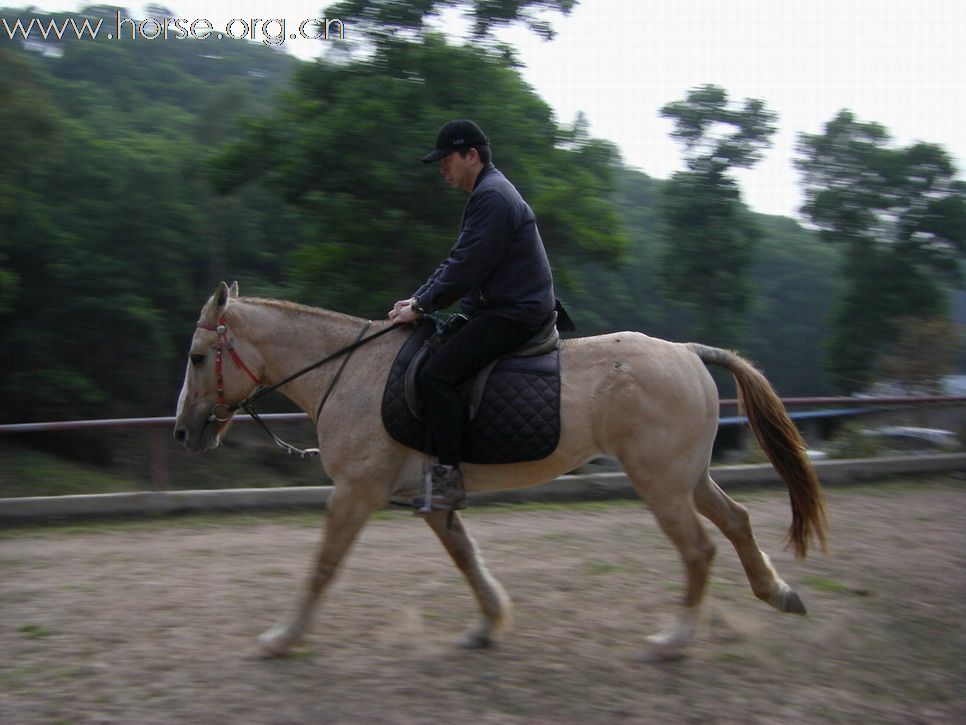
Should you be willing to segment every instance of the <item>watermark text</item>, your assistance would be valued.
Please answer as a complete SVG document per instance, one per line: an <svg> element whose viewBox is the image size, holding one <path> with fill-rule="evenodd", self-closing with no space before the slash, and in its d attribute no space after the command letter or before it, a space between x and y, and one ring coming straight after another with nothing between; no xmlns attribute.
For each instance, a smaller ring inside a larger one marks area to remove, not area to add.
<svg viewBox="0 0 966 725"><path fill-rule="evenodd" d="M116 11L112 19L86 17L82 18L68 17L59 20L51 17L33 17L28 20L0 18L0 27L9 40L61 41L66 38L79 40L105 38L109 40L184 40L190 38L201 40L210 39L258 40L269 46L280 46L289 40L345 40L346 29L342 20L335 18L311 18L298 21L296 32L288 32L289 26L285 18L235 18L218 27L206 18L192 19L168 17L155 18L151 17L141 20L123 17L120 11Z"/></svg>

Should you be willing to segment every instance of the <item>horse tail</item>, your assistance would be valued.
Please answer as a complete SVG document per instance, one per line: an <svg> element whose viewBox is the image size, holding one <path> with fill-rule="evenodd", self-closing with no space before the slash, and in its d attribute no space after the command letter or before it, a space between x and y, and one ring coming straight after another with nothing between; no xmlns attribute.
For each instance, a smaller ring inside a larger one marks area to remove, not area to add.
<svg viewBox="0 0 966 725"><path fill-rule="evenodd" d="M723 366L731 372L738 385L740 405L762 449L788 487L792 513L792 521L785 542L792 546L798 558L806 556L810 540L815 539L822 550L826 552L828 528L824 493L814 469L805 452L806 446L800 434L788 415L782 402L764 375L750 363L734 352L689 342L687 347L706 364Z"/></svg>

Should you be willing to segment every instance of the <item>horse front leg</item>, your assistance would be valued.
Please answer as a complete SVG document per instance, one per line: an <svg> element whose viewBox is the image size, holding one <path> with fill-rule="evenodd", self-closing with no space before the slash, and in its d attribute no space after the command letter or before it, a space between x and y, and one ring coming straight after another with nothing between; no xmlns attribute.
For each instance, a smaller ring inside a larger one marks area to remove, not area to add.
<svg viewBox="0 0 966 725"><path fill-rule="evenodd" d="M349 548L376 506L368 498L353 492L352 487L336 485L328 500L325 533L316 555L313 569L294 613L258 638L261 652L267 656L282 656L302 639L310 625L314 610L324 590L330 583Z"/></svg>
<svg viewBox="0 0 966 725"><path fill-rule="evenodd" d="M449 512L433 512L424 516L427 523L437 535L456 564L467 579L477 599L482 615L479 625L471 630L460 642L461 646L474 649L490 647L510 623L510 601L504 589L488 570L475 541L467 532L458 513L451 513L452 519L448 522Z"/></svg>

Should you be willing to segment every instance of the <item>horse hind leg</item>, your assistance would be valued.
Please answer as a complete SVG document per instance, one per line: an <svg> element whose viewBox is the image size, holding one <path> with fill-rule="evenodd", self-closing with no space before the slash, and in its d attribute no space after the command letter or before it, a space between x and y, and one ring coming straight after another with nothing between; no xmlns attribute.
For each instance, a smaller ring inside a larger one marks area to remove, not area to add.
<svg viewBox="0 0 966 725"><path fill-rule="evenodd" d="M706 474L695 489L694 500L699 512L715 524L734 546L755 595L780 611L805 615L806 610L799 596L779 577L768 556L759 548L750 524L750 519L747 509L733 500Z"/></svg>
<svg viewBox="0 0 966 725"><path fill-rule="evenodd" d="M480 608L482 617L478 626L470 631L460 642L461 646L473 649L490 647L499 635L510 625L510 601L504 589L488 570L475 542L466 530L458 513L453 512L448 522L448 512L433 512L424 517L427 523L437 535L457 566L466 577L474 593Z"/></svg>
<svg viewBox="0 0 966 725"><path fill-rule="evenodd" d="M632 475L631 479L640 496L648 506L662 529L676 547L684 563L686 575L686 592L675 622L667 631L648 637L649 649L645 659L662 661L677 659L683 656L684 649L694 637L700 613L700 609L706 590L711 563L715 554L715 547L701 523L690 497L689 486L675 486L671 478L664 480L660 486L654 486Z"/></svg>

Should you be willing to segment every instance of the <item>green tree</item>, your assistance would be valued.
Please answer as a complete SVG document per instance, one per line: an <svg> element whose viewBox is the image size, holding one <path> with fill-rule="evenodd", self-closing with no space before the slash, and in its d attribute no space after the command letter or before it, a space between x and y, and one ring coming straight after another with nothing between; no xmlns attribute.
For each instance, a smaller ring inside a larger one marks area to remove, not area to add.
<svg viewBox="0 0 966 725"><path fill-rule="evenodd" d="M943 392L943 377L952 371L957 335L955 327L950 321L936 318L925 320L906 318L897 321L898 340L879 360L879 373L884 379L900 386L910 394L937 395Z"/></svg>
<svg viewBox="0 0 966 725"><path fill-rule="evenodd" d="M3 140L0 144L0 315L9 310L20 288L21 279L11 256L17 249L20 242L31 237L31 229L43 215L43 179L62 138L62 119L34 67L8 47L0 46L0 127L3 131Z"/></svg>
<svg viewBox="0 0 966 725"><path fill-rule="evenodd" d="M512 179L535 210L558 277L564 279L567 265L590 257L617 257L626 243L620 220L609 198L619 159L613 144L589 138L580 128L558 129L549 107L524 83L516 69L481 47L448 45L440 35L429 34L417 42L398 40L383 43L371 59L346 63L319 63L305 66L296 74L295 87L273 116L251 123L246 139L229 147L217 162L216 179L220 190L230 192L256 180L297 211L313 237L293 253L292 295L305 302L370 316L383 316L388 301L411 291L450 248L465 194L445 188L434 168L418 162L443 122L451 118L474 117L493 140L495 163ZM266 156L278 161L265 165Z"/></svg>
<svg viewBox="0 0 966 725"><path fill-rule="evenodd" d="M756 215L756 221L763 234L748 274L753 292L746 319L748 328L743 347L783 394L796 396L832 394L834 390L827 368L822 364L822 351L828 335L828 316L832 301L843 289L840 249L822 243L815 231L805 230L791 218Z"/></svg>
<svg viewBox="0 0 966 725"><path fill-rule="evenodd" d="M549 10L567 14L578 4L578 0L343 0L329 7L326 12L327 17L337 17L351 20L353 26L358 28L372 38L394 38L401 34L419 37L424 34L427 19L436 17L447 8L459 8L471 19L473 35L477 40L492 36L492 31L498 26L521 22L544 39L551 39L554 34L552 26L540 13Z"/></svg>
<svg viewBox="0 0 966 725"><path fill-rule="evenodd" d="M611 198L627 232L628 245L619 265L609 258L587 259L570 272L566 299L576 303L568 306L580 333L587 335L622 330L638 330L662 337L673 335L674 327L668 324L668 310L661 295L657 275L660 241L657 231L659 222L658 206L661 183L638 171L623 169L617 174ZM571 293L577 296L571 300Z"/></svg>
<svg viewBox="0 0 966 725"><path fill-rule="evenodd" d="M881 356L897 340L899 319L911 317L927 319L947 316L947 286L956 279L966 243L966 184L957 180L953 161L940 146L919 142L904 148L892 148L888 132L879 124L858 121L851 112L841 111L820 134L801 134L796 165L802 174L806 200L802 210L825 240L842 246L844 253L844 274L848 282L832 313L832 334L829 350L831 367L841 390L852 391L867 386Z"/></svg>
<svg viewBox="0 0 966 725"><path fill-rule="evenodd" d="M748 98L740 108L730 105L725 91L718 86L706 85L690 91L684 100L666 104L659 112L674 123L673 137L682 143L688 170L674 174L662 191L662 208L664 219L665 252L662 267L665 290L676 301L696 312L695 334L703 340L734 345L740 333L742 316L749 302L747 273L760 232L741 200L738 184L727 173L734 168L749 168L757 162L775 130L775 115L766 109L762 101Z"/></svg>
<svg viewBox="0 0 966 725"><path fill-rule="evenodd" d="M278 289L289 251L301 242L301 229L284 208L253 189L228 200L215 197L204 169L216 143L231 139L238 111L254 113L272 104L263 86L285 86L287 70L299 63L258 44L187 41L178 43L65 41L56 44L61 54L40 54L11 41L0 45L0 122L5 140L0 145L0 350L2 417L5 421L168 414L183 368L184 347L202 297L227 273L242 278L250 292ZM31 10L0 12L29 21Z"/></svg>

